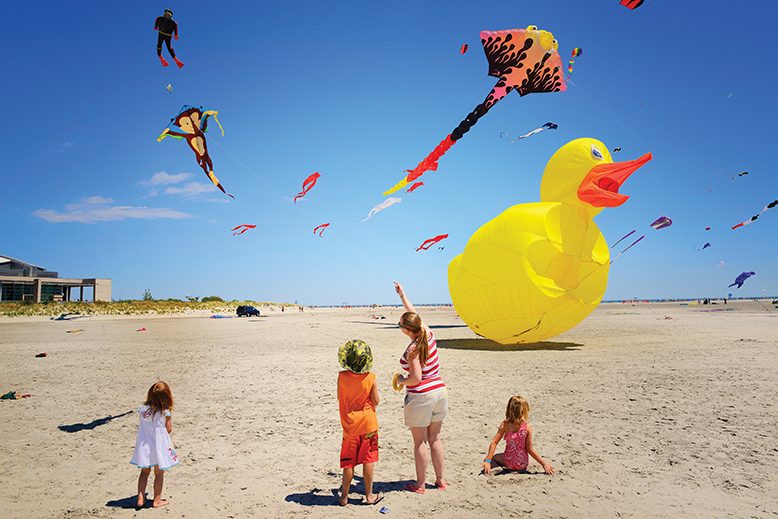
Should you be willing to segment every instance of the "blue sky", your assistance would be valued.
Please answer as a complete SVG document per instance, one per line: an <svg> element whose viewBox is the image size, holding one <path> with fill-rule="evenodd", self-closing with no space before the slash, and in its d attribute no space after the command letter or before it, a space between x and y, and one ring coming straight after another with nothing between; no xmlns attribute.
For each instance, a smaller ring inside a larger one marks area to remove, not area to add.
<svg viewBox="0 0 778 519"><path fill-rule="evenodd" d="M778 210L766 213L757 223L735 231L728 229L778 197L778 182L770 138L778 134L774 95L776 86L774 28L778 7L768 2L677 2L650 0L633 13L614 0L510 2L490 9L465 1L239 3L189 2L3 2L0 11L7 22L0 37L4 80L0 83L5 123L0 130L5 158L0 204L0 252L73 276L113 278L114 298L139 298L147 287L156 297L217 296L321 304L395 302L390 281L400 279L416 302L448 302L447 265L478 227L513 204L537 201L543 165L557 148L576 137L595 137L624 150L616 157L625 161L651 151L655 158L621 188L632 197L623 207L603 211L596 219L610 244L632 229L651 231L647 238L613 264L606 298L722 296L740 271L756 271L738 295L778 294ZM574 46L583 48L567 93L506 97L440 161L440 170L424 175L425 186L368 222L361 222L386 189L423 158L493 87L478 38L479 30L524 27L532 23L555 33L565 60ZM238 199L232 203L211 187L184 142L154 139L184 103L218 109L226 136L209 130L209 145L217 176ZM185 68L161 67L155 56L154 18L170 6L181 29L174 47ZM550 120L560 127L511 145L498 137L501 130L521 134ZM290 203L305 177L318 170L323 177L302 203ZM449 232L444 251L414 252L425 238ZM655 233L647 225L660 214L674 218L674 226ZM258 224L257 229L233 238L228 229L242 223ZM311 234L314 226L332 222L323 239ZM458 54L462 42L471 45L468 54ZM745 169L748 177L729 179ZM713 247L696 251L708 240Z"/></svg>

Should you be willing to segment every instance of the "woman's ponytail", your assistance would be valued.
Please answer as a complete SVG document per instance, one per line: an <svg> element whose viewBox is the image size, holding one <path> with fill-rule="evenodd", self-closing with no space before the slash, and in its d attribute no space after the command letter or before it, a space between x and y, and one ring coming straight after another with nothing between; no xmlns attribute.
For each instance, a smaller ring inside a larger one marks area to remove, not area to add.
<svg viewBox="0 0 778 519"><path fill-rule="evenodd" d="M401 323L402 327L408 330L416 336L415 342L416 346L415 351L409 356L414 357L418 356L421 366L424 367L429 357L429 347L427 330L423 325L420 316L414 312L405 312L401 317Z"/></svg>

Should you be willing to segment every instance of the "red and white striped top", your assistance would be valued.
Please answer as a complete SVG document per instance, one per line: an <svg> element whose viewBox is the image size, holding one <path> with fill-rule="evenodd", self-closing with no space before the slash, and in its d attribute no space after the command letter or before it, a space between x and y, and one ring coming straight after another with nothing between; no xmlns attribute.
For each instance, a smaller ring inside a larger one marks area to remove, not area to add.
<svg viewBox="0 0 778 519"><path fill-rule="evenodd" d="M426 393L446 386L440 376L440 367L436 344L436 340L433 334L427 328L428 338L429 353L426 365L422 366L422 374L420 383L414 386L406 386L407 393ZM400 364L403 370L409 371L410 367L407 358L407 349L400 358Z"/></svg>

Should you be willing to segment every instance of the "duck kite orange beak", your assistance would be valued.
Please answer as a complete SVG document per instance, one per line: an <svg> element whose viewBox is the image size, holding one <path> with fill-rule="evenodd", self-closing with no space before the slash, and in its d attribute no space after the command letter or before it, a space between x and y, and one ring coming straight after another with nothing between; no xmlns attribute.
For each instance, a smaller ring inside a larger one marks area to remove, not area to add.
<svg viewBox="0 0 778 519"><path fill-rule="evenodd" d="M631 161L598 164L590 170L578 188L578 195L579 199L595 207L616 207L622 205L630 197L619 193L619 189L631 174L652 159L652 154L648 153L639 158Z"/></svg>

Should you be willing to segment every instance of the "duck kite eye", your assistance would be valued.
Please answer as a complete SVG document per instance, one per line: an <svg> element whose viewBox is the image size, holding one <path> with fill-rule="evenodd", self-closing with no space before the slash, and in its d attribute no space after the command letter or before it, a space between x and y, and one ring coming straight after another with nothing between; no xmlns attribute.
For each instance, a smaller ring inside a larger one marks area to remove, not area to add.
<svg viewBox="0 0 778 519"><path fill-rule="evenodd" d="M537 31L538 27L534 25L529 25L527 28L528 31Z"/></svg>
<svg viewBox="0 0 778 519"><path fill-rule="evenodd" d="M592 146L591 149L592 157L597 160L604 160L602 153L596 146Z"/></svg>

